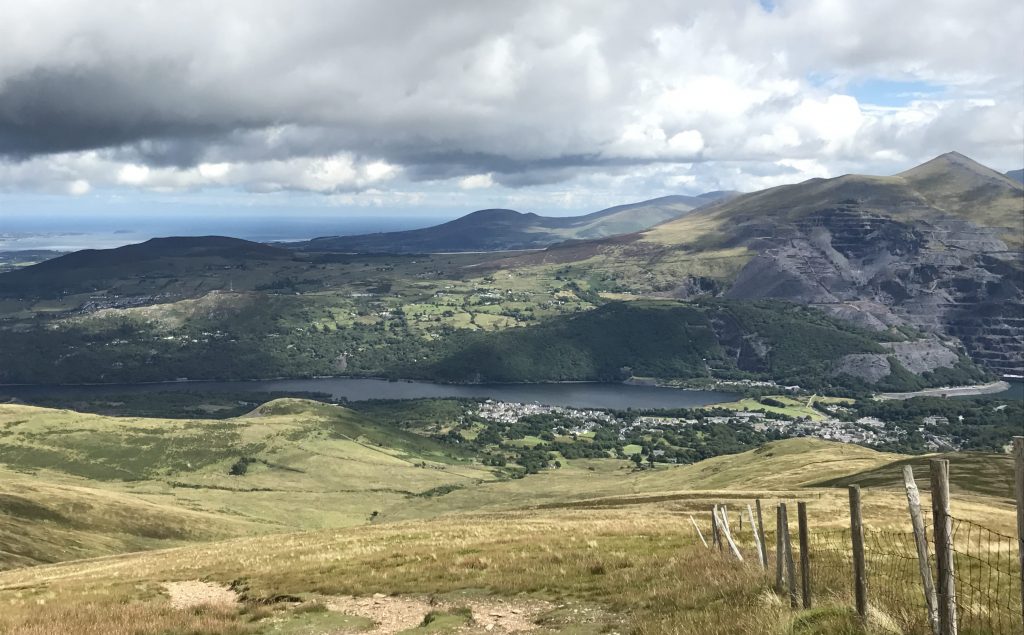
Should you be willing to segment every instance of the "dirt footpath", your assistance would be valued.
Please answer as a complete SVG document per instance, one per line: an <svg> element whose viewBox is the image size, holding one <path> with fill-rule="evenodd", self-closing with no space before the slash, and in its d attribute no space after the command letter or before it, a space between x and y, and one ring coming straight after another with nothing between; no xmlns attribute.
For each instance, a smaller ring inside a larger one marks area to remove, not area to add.
<svg viewBox="0 0 1024 635"><path fill-rule="evenodd" d="M533 623L537 616L552 609L552 605L545 602L491 599L442 600L432 603L425 598L411 597L394 597L378 594L372 597L361 597L345 596L326 598L325 603L328 609L373 620L378 626L371 632L383 635L388 635L419 626L430 611L449 611L460 608L469 608L472 613L472 624L461 630L472 632L511 633L530 631L538 627Z"/></svg>
<svg viewBox="0 0 1024 635"><path fill-rule="evenodd" d="M226 586L197 580L190 581L170 582L162 584L168 594L172 605L175 609L188 609L200 606L208 606L224 608L233 608L239 605L237 593Z"/></svg>

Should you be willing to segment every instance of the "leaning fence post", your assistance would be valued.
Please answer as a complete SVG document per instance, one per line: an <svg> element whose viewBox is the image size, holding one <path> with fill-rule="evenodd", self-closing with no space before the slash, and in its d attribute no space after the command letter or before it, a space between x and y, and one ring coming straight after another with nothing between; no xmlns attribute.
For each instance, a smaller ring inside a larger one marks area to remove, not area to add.
<svg viewBox="0 0 1024 635"><path fill-rule="evenodd" d="M788 522L788 516L786 504L780 504L782 523L782 527L784 534L783 544L785 553L786 579L791 608L796 608L798 604L797 600L795 578L795 567Z"/></svg>
<svg viewBox="0 0 1024 635"><path fill-rule="evenodd" d="M720 530L717 517L715 510L717 509L717 504L713 506L711 514L713 544L718 546L721 552L723 549Z"/></svg>
<svg viewBox="0 0 1024 635"><path fill-rule="evenodd" d="M756 529L760 536L761 540L759 545L761 556L761 560L765 568L768 564L767 547L765 540L765 535L763 525L762 509L760 500L759 498L755 500L757 515L757 522Z"/></svg>
<svg viewBox="0 0 1024 635"><path fill-rule="evenodd" d="M866 570L860 489L860 485L850 485L849 489L852 547L856 609L861 619L866 621L868 608L867 595Z"/></svg>
<svg viewBox="0 0 1024 635"><path fill-rule="evenodd" d="M727 522L723 519L722 525L722 529L731 551L736 558L740 561L744 560L733 538ZM725 509L724 506L719 510L723 518L725 515Z"/></svg>
<svg viewBox="0 0 1024 635"><path fill-rule="evenodd" d="M755 544L755 546L762 571L766 570L766 564L763 545L763 536L759 536L758 527L755 523L752 509L749 503L747 506L748 518Z"/></svg>
<svg viewBox="0 0 1024 635"><path fill-rule="evenodd" d="M903 472L909 511L913 527L920 571L929 621L933 635L940 635L936 594L929 560L927 536L920 505L920 494L913 475L913 469L909 464L903 467Z"/></svg>
<svg viewBox="0 0 1024 635"><path fill-rule="evenodd" d="M801 585L802 595L802 605L804 609L811 609L811 592L809 540L807 513L807 506L806 502L798 502L798 525L800 548Z"/></svg>
<svg viewBox="0 0 1024 635"><path fill-rule="evenodd" d="M782 521L782 505L780 502L776 509L776 550L775 554L776 566L776 582L775 587L777 593L781 594L783 590L783 577L784 555Z"/></svg>
<svg viewBox="0 0 1024 635"><path fill-rule="evenodd" d="M950 515L948 469L949 461L944 459L931 459L930 464L932 505L938 578L937 597L939 604L939 622L941 635L957 635L957 614L952 535L952 520Z"/></svg>
<svg viewBox="0 0 1024 635"><path fill-rule="evenodd" d="M1022 619L1024 621L1024 436L1015 436L1013 440L1013 448L1015 467L1015 481L1016 511L1018 542L1018 550L1020 567L1021 583Z"/></svg>
<svg viewBox="0 0 1024 635"><path fill-rule="evenodd" d="M699 538L705 547L707 548L708 544L703 535L698 525L692 515L689 516L690 521L695 529Z"/></svg>

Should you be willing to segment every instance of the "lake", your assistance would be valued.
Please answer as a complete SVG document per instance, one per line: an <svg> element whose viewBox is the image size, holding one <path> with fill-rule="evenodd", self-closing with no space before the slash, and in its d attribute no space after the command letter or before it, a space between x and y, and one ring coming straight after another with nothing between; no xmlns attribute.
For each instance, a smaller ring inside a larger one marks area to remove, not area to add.
<svg viewBox="0 0 1024 635"><path fill-rule="evenodd" d="M318 392L353 401L378 399L454 398L487 398L503 401L586 408L627 409L689 408L735 400L739 396L730 392L702 390L689 390L661 387L612 383L504 384L456 385L401 381L394 382L378 379L321 378L315 379L213 382L180 382L145 384L72 386L18 386L0 387L0 395L29 398L44 395L91 396L173 391L178 392Z"/></svg>

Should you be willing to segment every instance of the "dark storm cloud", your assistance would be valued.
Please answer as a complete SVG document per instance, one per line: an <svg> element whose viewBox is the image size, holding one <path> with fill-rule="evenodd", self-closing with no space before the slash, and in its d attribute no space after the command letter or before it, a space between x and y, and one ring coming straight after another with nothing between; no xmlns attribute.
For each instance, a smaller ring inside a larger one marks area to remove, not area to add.
<svg viewBox="0 0 1024 635"><path fill-rule="evenodd" d="M488 174L494 183L515 187L554 183L597 171L618 175L631 166L654 170L673 163L747 161L749 175L810 174L801 164L775 165L781 159L869 164L879 156L916 157L937 147L1006 155L1019 149L1021 79L1014 57L1023 28L1024 11L1013 2L935 3L839 2L779 3L771 13L746 0L709 4L656 0L645 2L490 2L250 1L152 3L112 0L105 2L7 3L0 15L0 187L35 187L55 178L192 188L208 182L263 189L310 187L327 192L358 188L400 172L411 182ZM870 111L806 80L812 73L851 78L885 71L982 92L982 100L914 105L912 113ZM896 38L892 31L909 19L920 26ZM223 167L186 172L207 163Z"/></svg>

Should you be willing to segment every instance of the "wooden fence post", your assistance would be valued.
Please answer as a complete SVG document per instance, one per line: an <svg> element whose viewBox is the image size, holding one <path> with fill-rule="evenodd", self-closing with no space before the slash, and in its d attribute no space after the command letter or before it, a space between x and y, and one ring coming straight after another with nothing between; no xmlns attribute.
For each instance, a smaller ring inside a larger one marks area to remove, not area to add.
<svg viewBox="0 0 1024 635"><path fill-rule="evenodd" d="M776 582L775 587L777 593L781 594L783 590L783 578L784 556L783 536L782 525L782 504L778 503L776 510L776 550L775 554L776 564Z"/></svg>
<svg viewBox="0 0 1024 635"><path fill-rule="evenodd" d="M860 489L860 485L850 485L849 489L853 566L856 609L858 614L862 620L866 621L868 608L867 594L866 571Z"/></svg>
<svg viewBox="0 0 1024 635"><path fill-rule="evenodd" d="M723 534L727 541L731 551L736 558L740 561L744 560L732 536L728 523L723 519L722 525ZM723 518L726 513L724 506L718 510Z"/></svg>
<svg viewBox="0 0 1024 635"><path fill-rule="evenodd" d="M696 531L698 536L706 549L709 546L703 535L698 525L692 515L688 515L690 520Z"/></svg>
<svg viewBox="0 0 1024 635"><path fill-rule="evenodd" d="M938 578L937 595L939 606L940 635L957 635L957 614L952 535L952 520L950 516L948 469L949 461L944 459L931 459L930 464L932 505Z"/></svg>
<svg viewBox="0 0 1024 635"><path fill-rule="evenodd" d="M920 494L913 475L913 468L909 465L905 465L903 470L908 506L914 532L920 573L922 581L929 622L933 635L940 635L937 602L929 557L927 536L920 504Z"/></svg>
<svg viewBox="0 0 1024 635"><path fill-rule="evenodd" d="M768 564L767 547L765 540L765 535L763 525L762 509L760 500L759 498L755 500L757 515L757 522L756 529L760 536L761 540L759 547L761 554L761 558L765 568Z"/></svg>
<svg viewBox="0 0 1024 635"><path fill-rule="evenodd" d="M798 526L800 546L800 561L801 577L802 605L804 609L810 609L812 604L811 595L810 563L809 544L809 535L807 513L807 506L806 502L798 502Z"/></svg>
<svg viewBox="0 0 1024 635"><path fill-rule="evenodd" d="M1013 448L1015 467L1015 481L1016 511L1018 542L1018 547L1021 581L1022 619L1024 621L1024 436L1015 436L1013 440Z"/></svg>
<svg viewBox="0 0 1024 635"><path fill-rule="evenodd" d="M787 507L785 503L781 503L781 509L782 525L784 536L783 542L785 555L786 579L791 608L797 608L798 604L795 576L795 566L789 530Z"/></svg>
<svg viewBox="0 0 1024 635"><path fill-rule="evenodd" d="M720 551L723 549L721 539L720 531L717 518L715 511L718 505L714 505L711 513L712 531L712 535L713 545L718 546Z"/></svg>
<svg viewBox="0 0 1024 635"><path fill-rule="evenodd" d="M757 523L755 524L753 513L751 506L747 505L748 518L755 544L759 561L762 571L766 570L766 564L763 545L763 536L759 536Z"/></svg>

